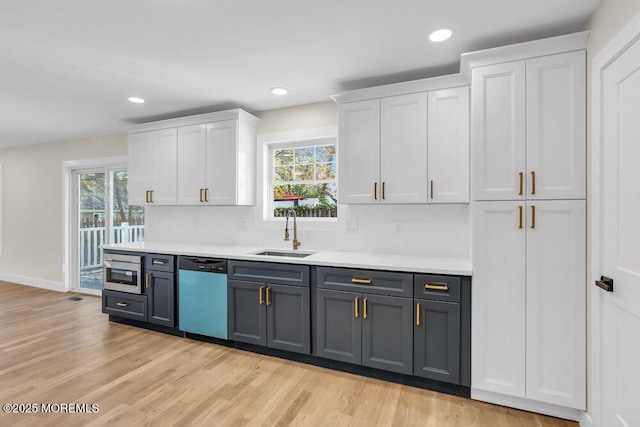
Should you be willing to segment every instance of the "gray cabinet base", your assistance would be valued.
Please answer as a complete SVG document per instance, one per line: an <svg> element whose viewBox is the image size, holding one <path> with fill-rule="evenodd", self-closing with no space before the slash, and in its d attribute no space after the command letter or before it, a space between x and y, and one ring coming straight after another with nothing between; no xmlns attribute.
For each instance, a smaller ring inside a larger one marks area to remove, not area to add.
<svg viewBox="0 0 640 427"><path fill-rule="evenodd" d="M344 372L381 380L434 391L467 398L470 398L470 387L462 386L439 381L385 371L373 368L318 357L309 355L306 355L238 342L233 346L238 349L285 359Z"/></svg>
<svg viewBox="0 0 640 427"><path fill-rule="evenodd" d="M113 322L141 328L157 332L159 332L180 337L185 337L185 333L175 328L168 327L149 323L137 320L129 319L113 315L109 315L109 321Z"/></svg>

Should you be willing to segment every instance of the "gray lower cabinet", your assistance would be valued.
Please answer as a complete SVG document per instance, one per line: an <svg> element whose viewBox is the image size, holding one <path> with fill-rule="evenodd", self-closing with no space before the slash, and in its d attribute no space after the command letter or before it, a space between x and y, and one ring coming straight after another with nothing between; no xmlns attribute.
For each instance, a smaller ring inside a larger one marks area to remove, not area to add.
<svg viewBox="0 0 640 427"><path fill-rule="evenodd" d="M415 299L416 311L414 330L414 369L413 374L416 376L458 384L460 379L460 304L450 302Z"/></svg>
<svg viewBox="0 0 640 427"><path fill-rule="evenodd" d="M176 312L175 271L175 256L169 255L147 254L146 259L145 294L147 295L148 311L148 316L147 321L150 323L175 328L177 324Z"/></svg>
<svg viewBox="0 0 640 427"><path fill-rule="evenodd" d="M171 327L176 327L176 322L175 309L176 305L175 296L175 277L174 273L152 271L148 273L149 275L149 288L146 289L146 293L148 302L148 322L151 323Z"/></svg>
<svg viewBox="0 0 640 427"><path fill-rule="evenodd" d="M229 339L236 341L305 354L310 354L310 292L308 287L240 281L233 280L228 282Z"/></svg>
<svg viewBox="0 0 640 427"><path fill-rule="evenodd" d="M229 339L232 340L252 344L266 346L266 307L264 304L264 291L267 285L259 283L242 281L228 281L228 317Z"/></svg>
<svg viewBox="0 0 640 427"><path fill-rule="evenodd" d="M316 356L404 374L412 374L413 343L412 324L412 299L325 289L317 289Z"/></svg>
<svg viewBox="0 0 640 427"><path fill-rule="evenodd" d="M412 374L413 337L411 325L413 320L411 299L385 296L362 294L363 305L362 322L362 365L404 374Z"/></svg>
<svg viewBox="0 0 640 427"><path fill-rule="evenodd" d="M318 289L316 293L316 313L315 346L315 354L320 357L356 364L361 364L362 360L361 332L362 326L359 316L359 293L329 290L325 289Z"/></svg>
<svg viewBox="0 0 640 427"><path fill-rule="evenodd" d="M145 322L148 320L147 309L147 296L127 293L109 290L102 290L102 312L111 315Z"/></svg>

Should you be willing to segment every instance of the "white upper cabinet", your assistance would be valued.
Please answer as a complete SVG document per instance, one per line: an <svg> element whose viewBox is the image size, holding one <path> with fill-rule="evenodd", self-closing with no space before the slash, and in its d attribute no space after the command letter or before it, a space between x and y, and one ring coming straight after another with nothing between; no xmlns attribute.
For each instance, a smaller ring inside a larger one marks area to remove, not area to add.
<svg viewBox="0 0 640 427"><path fill-rule="evenodd" d="M469 202L469 99L468 88L459 76L429 79L350 92L333 96L339 104L339 195L341 203L352 204L386 204L463 203ZM429 199L431 187L435 190Z"/></svg>
<svg viewBox="0 0 640 427"><path fill-rule="evenodd" d="M429 196L428 203L469 203L469 87L460 87L429 92L428 97L428 168Z"/></svg>
<svg viewBox="0 0 640 427"><path fill-rule="evenodd" d="M380 177L381 183L379 198L384 203L426 203L427 197L427 93L412 94L390 97L381 99Z"/></svg>
<svg viewBox="0 0 640 427"><path fill-rule="evenodd" d="M251 205L255 203L255 125L258 119L241 110L232 110L223 112L213 113L140 125L129 135L129 185L132 204L201 205ZM167 129L153 130L155 126Z"/></svg>
<svg viewBox="0 0 640 427"><path fill-rule="evenodd" d="M204 203L205 199L207 161L206 151L207 153L206 129L206 125L195 125L178 128L178 204L193 205Z"/></svg>
<svg viewBox="0 0 640 427"><path fill-rule="evenodd" d="M473 194L474 200L565 199L580 199L586 197L586 156L585 51L578 51L474 68L472 72L472 140L474 159Z"/></svg>
<svg viewBox="0 0 640 427"><path fill-rule="evenodd" d="M474 200L511 200L524 198L525 187L525 135L526 131L525 112L525 61L511 62L477 68L472 70L472 126L471 141L474 157L473 196Z"/></svg>
<svg viewBox="0 0 640 427"><path fill-rule="evenodd" d="M177 129L162 129L162 130L143 132L129 135L129 181L129 204L134 205L142 205L146 204L167 205L176 204L177 185L176 181L177 173Z"/></svg>
<svg viewBox="0 0 640 427"><path fill-rule="evenodd" d="M340 104L339 147L339 195L341 202L350 204L369 203L425 203L427 199L426 189L427 143L427 93L420 93Z"/></svg>
<svg viewBox="0 0 640 427"><path fill-rule="evenodd" d="M527 90L527 155L527 199L584 199L586 195L586 89L585 51L567 53L536 58L526 61Z"/></svg>
<svg viewBox="0 0 640 427"><path fill-rule="evenodd" d="M208 166L206 176L206 199L207 203L218 205L251 205L255 203L255 192L254 188L255 174L255 134L253 130L241 128L238 120L228 120L207 124L206 128L207 140L207 162Z"/></svg>
<svg viewBox="0 0 640 427"><path fill-rule="evenodd" d="M380 179L380 101L376 99L343 104L339 106L339 193L340 202L350 204L373 203L378 200L378 187Z"/></svg>

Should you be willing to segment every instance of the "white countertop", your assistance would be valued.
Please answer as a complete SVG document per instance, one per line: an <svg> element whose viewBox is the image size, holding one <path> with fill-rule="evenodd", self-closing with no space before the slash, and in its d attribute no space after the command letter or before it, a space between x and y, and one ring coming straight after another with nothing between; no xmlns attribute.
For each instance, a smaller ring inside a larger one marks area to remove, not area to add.
<svg viewBox="0 0 640 427"><path fill-rule="evenodd" d="M298 250L297 253L313 253L302 258L275 256L256 255L257 252L268 250L280 252L294 252L286 249L240 246L224 246L163 242L134 242L109 245L102 245L106 249L111 249L153 253L197 256L241 260L338 267L398 271L421 273L445 274L471 276L472 271L471 260L466 258L442 258L344 251L312 250Z"/></svg>

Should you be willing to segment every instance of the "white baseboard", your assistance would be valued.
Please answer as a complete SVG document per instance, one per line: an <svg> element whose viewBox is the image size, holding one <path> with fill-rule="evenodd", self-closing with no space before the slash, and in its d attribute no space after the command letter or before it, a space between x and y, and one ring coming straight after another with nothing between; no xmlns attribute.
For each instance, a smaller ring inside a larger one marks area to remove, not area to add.
<svg viewBox="0 0 640 427"><path fill-rule="evenodd" d="M5 273L0 272L0 280L14 283L24 285L60 292L67 292L62 282L53 281L29 277L16 275Z"/></svg>
<svg viewBox="0 0 640 427"><path fill-rule="evenodd" d="M580 417L579 423L581 427L592 427L593 425L593 421L591 415L586 412L581 412Z"/></svg>
<svg viewBox="0 0 640 427"><path fill-rule="evenodd" d="M500 394L471 388L471 397L472 399L523 410L564 419L575 421L580 421L583 412L579 410L521 398L510 396Z"/></svg>

